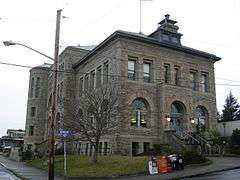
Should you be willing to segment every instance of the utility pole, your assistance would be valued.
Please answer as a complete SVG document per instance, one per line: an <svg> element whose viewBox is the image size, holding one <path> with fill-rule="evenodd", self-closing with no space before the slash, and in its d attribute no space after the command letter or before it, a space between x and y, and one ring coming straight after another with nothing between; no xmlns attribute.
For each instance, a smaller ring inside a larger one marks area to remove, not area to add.
<svg viewBox="0 0 240 180"><path fill-rule="evenodd" d="M57 76L58 61L59 55L59 41L60 27L61 13L62 9L58 10L57 11L56 28L55 37L55 41L54 60L54 72L53 91L53 99L51 109L50 127L50 131L49 133L50 137L49 146L49 156L48 179L50 180L54 180L54 169L55 151L55 128L56 110L56 94Z"/></svg>

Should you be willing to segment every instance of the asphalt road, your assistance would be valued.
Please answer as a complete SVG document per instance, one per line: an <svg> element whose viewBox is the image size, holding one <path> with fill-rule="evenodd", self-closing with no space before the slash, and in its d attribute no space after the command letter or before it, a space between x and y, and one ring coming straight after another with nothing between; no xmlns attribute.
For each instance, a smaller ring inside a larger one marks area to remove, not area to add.
<svg viewBox="0 0 240 180"><path fill-rule="evenodd" d="M183 180L239 180L240 178L240 169L236 169L234 170L224 171L222 172L214 173L207 175L201 176L190 178L180 179Z"/></svg>
<svg viewBox="0 0 240 180"><path fill-rule="evenodd" d="M0 180L21 180L18 178L6 169L6 168L1 165L0 166Z"/></svg>

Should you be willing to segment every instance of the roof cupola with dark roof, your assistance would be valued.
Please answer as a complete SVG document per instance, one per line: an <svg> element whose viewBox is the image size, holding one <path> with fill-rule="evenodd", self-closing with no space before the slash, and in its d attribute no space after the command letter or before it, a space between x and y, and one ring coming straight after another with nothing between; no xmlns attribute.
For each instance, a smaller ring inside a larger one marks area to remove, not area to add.
<svg viewBox="0 0 240 180"><path fill-rule="evenodd" d="M158 40L158 41L163 42L179 45L181 45L181 38L182 34L178 33L178 31L179 27L176 25L177 21L171 20L169 17L171 16L168 14L166 14L164 19L158 23L159 25L159 26L156 31L149 35L149 37L151 37Z"/></svg>

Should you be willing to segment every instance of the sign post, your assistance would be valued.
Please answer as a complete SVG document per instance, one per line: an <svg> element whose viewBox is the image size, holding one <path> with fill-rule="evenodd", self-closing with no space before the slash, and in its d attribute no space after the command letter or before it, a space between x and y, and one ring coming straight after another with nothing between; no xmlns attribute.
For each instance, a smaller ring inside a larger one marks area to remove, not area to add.
<svg viewBox="0 0 240 180"><path fill-rule="evenodd" d="M66 179L67 173L67 149L66 138L70 136L71 136L72 133L70 132L72 131L60 129L59 134L60 136L64 138L64 179Z"/></svg>

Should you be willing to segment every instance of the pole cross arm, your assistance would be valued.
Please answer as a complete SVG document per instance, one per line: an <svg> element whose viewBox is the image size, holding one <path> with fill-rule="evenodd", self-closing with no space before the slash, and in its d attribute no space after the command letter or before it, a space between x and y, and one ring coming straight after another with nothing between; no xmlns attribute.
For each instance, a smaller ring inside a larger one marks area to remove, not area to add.
<svg viewBox="0 0 240 180"><path fill-rule="evenodd" d="M54 61L54 58L51 57L41 52L30 47L26 45L21 43L17 43L10 41L4 41L3 43L5 46L18 45L25 47L43 56Z"/></svg>

